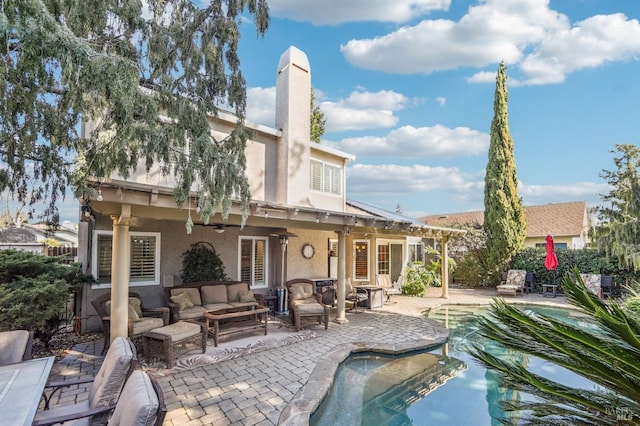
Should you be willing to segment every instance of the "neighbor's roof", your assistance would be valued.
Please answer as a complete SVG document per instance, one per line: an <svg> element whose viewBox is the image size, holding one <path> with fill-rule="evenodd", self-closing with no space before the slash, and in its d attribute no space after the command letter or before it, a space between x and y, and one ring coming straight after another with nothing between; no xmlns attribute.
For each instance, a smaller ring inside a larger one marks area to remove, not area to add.
<svg viewBox="0 0 640 426"><path fill-rule="evenodd" d="M527 237L539 237L548 235L559 236L570 236L581 235L583 230L586 211L586 205L585 201L541 205L535 206L525 206L524 210L527 218ZM447 226L483 224L484 211L475 211L471 212L451 213L424 216L418 219L428 225L448 227Z"/></svg>

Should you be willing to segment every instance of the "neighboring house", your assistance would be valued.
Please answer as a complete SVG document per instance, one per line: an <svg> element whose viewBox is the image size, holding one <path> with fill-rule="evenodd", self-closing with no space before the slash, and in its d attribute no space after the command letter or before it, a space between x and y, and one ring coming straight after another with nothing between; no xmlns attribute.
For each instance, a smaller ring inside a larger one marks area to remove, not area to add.
<svg viewBox="0 0 640 426"><path fill-rule="evenodd" d="M121 331L123 324L113 325L114 317L126 326L126 307L121 306L121 295L127 287L141 294L147 307L165 305L163 286L179 285L182 262L181 256L194 242L207 241L214 246L230 279L247 281L254 292L267 293L291 278L333 278L338 284L338 295L344 295L345 281L374 284L378 274L390 274L394 280L400 277L407 262L423 256L422 238L439 240L444 257L448 238L465 233L461 230L429 226L412 219L365 204L346 199L346 165L356 157L310 140L310 116L311 74L306 54L292 46L280 58L277 71L275 128L247 124L254 133L246 148L247 171L252 197L249 217L242 229L240 208L235 204L227 221L223 221L217 212L205 226L197 213L198 201L195 194L183 208L178 208L172 195L173 183L171 176L164 176L156 169L146 172L144 168L126 180L116 176L93 182L101 196L83 200L81 211L79 262L97 279L97 283L84 291L82 305L83 328L99 328L99 323L89 301L110 289L119 294L112 305L118 309L112 315L112 337ZM213 133L221 140L234 126L237 118L221 111L209 120ZM185 224L189 215L195 223L192 234L186 234ZM344 300L338 300L338 321L344 321ZM86 123L82 131L90 130L90 123ZM443 289L443 297L447 296L447 285Z"/></svg>
<svg viewBox="0 0 640 426"><path fill-rule="evenodd" d="M545 247L545 237L550 234L554 239L554 244L556 248L582 249L589 241L589 231L591 227L591 220L585 201L572 202L524 207L528 225L524 245L526 247ZM429 225L449 227L454 227L462 225L482 226L484 217L483 211L452 213L424 216L418 220Z"/></svg>
<svg viewBox="0 0 640 426"><path fill-rule="evenodd" d="M17 227L9 227L0 229L0 249L14 249L52 256L57 255L66 255L69 262L74 261L76 254L75 250L78 241L76 226L66 223L52 231L45 223L31 224L24 223Z"/></svg>

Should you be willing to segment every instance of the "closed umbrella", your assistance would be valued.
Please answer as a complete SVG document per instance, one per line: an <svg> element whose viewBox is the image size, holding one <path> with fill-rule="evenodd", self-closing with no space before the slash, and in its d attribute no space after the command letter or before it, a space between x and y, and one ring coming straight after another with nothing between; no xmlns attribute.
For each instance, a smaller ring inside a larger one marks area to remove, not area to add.
<svg viewBox="0 0 640 426"><path fill-rule="evenodd" d="M544 265L546 269L551 271L556 269L558 265L558 261L554 249L554 243L552 235L546 235L546 256ZM555 284L555 273L554 271L553 284Z"/></svg>

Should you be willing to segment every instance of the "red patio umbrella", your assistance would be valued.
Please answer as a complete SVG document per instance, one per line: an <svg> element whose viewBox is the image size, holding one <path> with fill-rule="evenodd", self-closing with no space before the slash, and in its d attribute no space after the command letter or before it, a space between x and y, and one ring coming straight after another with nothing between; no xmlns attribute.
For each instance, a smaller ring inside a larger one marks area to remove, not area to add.
<svg viewBox="0 0 640 426"><path fill-rule="evenodd" d="M557 258L554 251L554 243L552 235L546 235L546 252L545 265L546 269L550 270L554 270L557 268L558 264Z"/></svg>
<svg viewBox="0 0 640 426"><path fill-rule="evenodd" d="M552 284L555 284L555 269L557 268L558 264L557 258L554 251L554 243L552 235L546 235L546 252L545 265L546 269L550 270L554 270L553 279Z"/></svg>

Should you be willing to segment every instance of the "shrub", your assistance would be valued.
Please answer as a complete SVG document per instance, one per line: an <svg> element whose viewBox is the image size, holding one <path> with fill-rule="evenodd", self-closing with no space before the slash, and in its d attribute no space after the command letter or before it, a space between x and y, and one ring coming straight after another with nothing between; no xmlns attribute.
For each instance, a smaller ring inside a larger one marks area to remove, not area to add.
<svg viewBox="0 0 640 426"><path fill-rule="evenodd" d="M416 262L410 262L407 266L406 274L402 288L402 293L405 295L417 296L421 297L424 296L426 288L440 283L440 278L438 274L424 264L423 262L418 261Z"/></svg>
<svg viewBox="0 0 640 426"><path fill-rule="evenodd" d="M225 272L224 266L215 249L209 242L201 241L191 245L189 249L182 254L182 263L181 278L184 283L214 280L227 280L228 278Z"/></svg>
<svg viewBox="0 0 640 426"><path fill-rule="evenodd" d="M93 281L91 277L81 273L77 264L65 265L60 263L61 257L49 257L27 252L12 250L1 250L0 255L0 330L13 330L20 329L33 330L36 337L42 341L47 349L52 336L58 331L60 323L59 315L63 310L71 292L79 292L84 283Z"/></svg>

